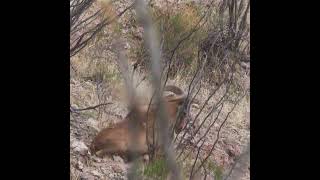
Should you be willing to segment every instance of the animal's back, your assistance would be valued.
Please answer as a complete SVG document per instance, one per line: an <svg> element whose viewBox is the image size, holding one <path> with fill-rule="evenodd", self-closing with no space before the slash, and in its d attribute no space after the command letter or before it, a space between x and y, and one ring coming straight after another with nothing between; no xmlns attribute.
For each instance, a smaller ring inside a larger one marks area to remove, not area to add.
<svg viewBox="0 0 320 180"><path fill-rule="evenodd" d="M112 127L108 127L101 130L96 136L92 142L91 146L91 150L94 154L95 153L102 150L106 153L124 153L124 152L127 148L128 136L127 131L128 127L126 123L125 122L121 122L118 124L116 124Z"/></svg>
<svg viewBox="0 0 320 180"><path fill-rule="evenodd" d="M92 142L91 147L91 149L92 153L103 154L116 154L123 155L128 154L129 150L129 146L132 136L131 134L130 136L129 126L129 122L128 124L129 119L125 119L125 120L114 125L115 126L105 128L100 131L96 136ZM139 130L136 135L134 144L133 148L135 148L134 151L140 154L143 154L147 152L148 148L146 144L146 133L144 129L140 126Z"/></svg>

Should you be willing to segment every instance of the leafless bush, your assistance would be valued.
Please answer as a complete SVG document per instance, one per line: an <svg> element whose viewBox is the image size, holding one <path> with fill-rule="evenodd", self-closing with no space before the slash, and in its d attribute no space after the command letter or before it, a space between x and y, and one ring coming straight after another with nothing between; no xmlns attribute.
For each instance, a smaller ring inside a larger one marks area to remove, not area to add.
<svg viewBox="0 0 320 180"><path fill-rule="evenodd" d="M94 2L94 0L70 0L70 57L74 56L74 55L87 45L88 41L93 38L94 35L102 28L104 24L101 20L101 16L102 11L101 9L91 14L89 11L92 6Z"/></svg>
<svg viewBox="0 0 320 180"><path fill-rule="evenodd" d="M84 48L105 26L111 23L118 18L124 14L128 9L132 8L133 4L124 9L123 11L118 14L113 13L111 4L103 4L103 6L94 8L94 4L96 3L96 0L70 0L70 58L76 54Z"/></svg>
<svg viewBox="0 0 320 180"><path fill-rule="evenodd" d="M241 67L246 67L242 64L245 63L246 64L250 62L249 35L248 13L249 13L250 0L249 1L243 0L223 0L218 8L219 10L217 15L216 13L214 24L210 23L213 26L209 26L208 30L208 34L206 38L202 41L199 47L208 57L208 59L205 71L206 71L206 75L215 77L215 81L219 81L222 74L226 73L226 64L236 61Z"/></svg>

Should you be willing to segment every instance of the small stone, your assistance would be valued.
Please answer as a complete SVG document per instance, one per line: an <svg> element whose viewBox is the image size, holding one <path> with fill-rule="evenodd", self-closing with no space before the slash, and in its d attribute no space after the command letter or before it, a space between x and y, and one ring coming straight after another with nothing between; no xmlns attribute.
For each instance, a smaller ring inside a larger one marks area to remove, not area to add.
<svg viewBox="0 0 320 180"><path fill-rule="evenodd" d="M76 84L76 83L75 79L70 79L70 84Z"/></svg>
<svg viewBox="0 0 320 180"><path fill-rule="evenodd" d="M212 174L208 174L206 178L206 180L215 180L214 176Z"/></svg>
<svg viewBox="0 0 320 180"><path fill-rule="evenodd" d="M123 171L123 169L118 165L113 165L112 168L114 172L118 173L122 173Z"/></svg>
<svg viewBox="0 0 320 180"><path fill-rule="evenodd" d="M148 156L147 154L143 156L144 163L145 162L149 162L149 154Z"/></svg>
<svg viewBox="0 0 320 180"><path fill-rule="evenodd" d="M99 171L94 170L90 172L92 173L92 175L99 177L101 176L101 173L97 172Z"/></svg>
<svg viewBox="0 0 320 180"><path fill-rule="evenodd" d="M97 158L96 156L92 156L93 161L96 162L100 163L102 160L101 158Z"/></svg>
<svg viewBox="0 0 320 180"><path fill-rule="evenodd" d="M124 160L119 156L113 156L113 160L120 163L124 163Z"/></svg>
<svg viewBox="0 0 320 180"><path fill-rule="evenodd" d="M124 35L125 33L126 35L127 31L126 29L122 29L121 31Z"/></svg>
<svg viewBox="0 0 320 180"><path fill-rule="evenodd" d="M100 168L103 174L110 174L110 169L105 167L102 167Z"/></svg>
<svg viewBox="0 0 320 180"><path fill-rule="evenodd" d="M72 149L76 152L80 153L82 155L86 155L88 152L88 148L82 141L78 141L76 140L74 141L73 141L71 145L71 149Z"/></svg>
<svg viewBox="0 0 320 180"><path fill-rule="evenodd" d="M98 121L94 120L96 119L90 118L87 120L87 126L88 126L92 128L97 131L101 130L98 128Z"/></svg>
<svg viewBox="0 0 320 180"><path fill-rule="evenodd" d="M129 43L126 43L125 45L125 49L129 49L130 47Z"/></svg>
<svg viewBox="0 0 320 180"><path fill-rule="evenodd" d="M81 173L80 180L94 180L95 179L93 175L87 173L83 173L82 175Z"/></svg>
<svg viewBox="0 0 320 180"><path fill-rule="evenodd" d="M82 170L84 167L83 163L80 161L78 161L77 164L78 169Z"/></svg>
<svg viewBox="0 0 320 180"><path fill-rule="evenodd" d="M72 104L71 107L75 109L78 109L79 108L78 105L74 104Z"/></svg>
<svg viewBox="0 0 320 180"><path fill-rule="evenodd" d="M110 177L111 179L114 178L114 174L112 173L110 173L109 175L109 179Z"/></svg>

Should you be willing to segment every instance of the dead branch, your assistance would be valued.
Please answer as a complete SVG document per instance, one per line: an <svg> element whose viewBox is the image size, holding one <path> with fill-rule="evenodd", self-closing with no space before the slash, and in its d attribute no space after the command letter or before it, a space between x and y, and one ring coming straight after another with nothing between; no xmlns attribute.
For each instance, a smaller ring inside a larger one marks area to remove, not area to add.
<svg viewBox="0 0 320 180"><path fill-rule="evenodd" d="M78 53L80 51L86 46L87 46L88 42L92 40L96 35L99 32L107 25L111 24L112 23L119 18L127 11L133 7L134 3L131 4L118 14L110 18L111 17L106 17L100 21L100 22L93 26L94 27L89 28L89 25L92 25L94 20L98 20L96 19L105 12L100 9L88 17L83 20L80 20L82 15L84 15L87 11L92 5L94 1L92 0L81 0L83 1L83 5L81 6L77 6L71 7L70 18L70 35L71 39L70 46L70 57L72 57ZM84 28L85 30L79 35L76 33L80 31L79 30ZM80 1L78 0L70 0L71 2L76 1Z"/></svg>
<svg viewBox="0 0 320 180"><path fill-rule="evenodd" d="M208 118L214 111L218 109L219 106L223 104L223 100L224 100L229 91L230 86L232 81L232 78L231 78L226 88L226 90L224 94L216 104L212 106L211 110L204 119L201 123L199 127L197 129L194 134L197 134ZM179 153L178 159L181 156L185 149L185 147L182 147L181 150L180 155ZM220 111L222 110L221 108L215 120L219 117ZM179 146L180 144L181 143L183 139L182 138L179 142ZM192 136L190 140L191 141L193 140L194 136ZM213 122L212 126L214 124Z"/></svg>
<svg viewBox="0 0 320 180"><path fill-rule="evenodd" d="M207 129L204 135L201 137L199 139L195 144L194 142L194 146L197 146L202 139L204 139L204 136L205 138L207 134L218 119L219 116L223 108L223 104L222 104L220 109L215 118L208 128ZM183 159L183 161L190 155L191 151L189 151L189 152ZM176 157L178 158L180 157L183 152L182 150L181 154L179 154L180 156ZM202 148L202 144L199 148L200 149Z"/></svg>
<svg viewBox="0 0 320 180"><path fill-rule="evenodd" d="M189 178L190 180L193 174L193 171L199 156L201 147L203 146L205 142L205 141L204 139L201 145L201 146L200 145L197 151L197 154L193 164L192 167Z"/></svg>
<svg viewBox="0 0 320 180"><path fill-rule="evenodd" d="M212 5L214 2L214 0L212 0L209 5L207 10L198 21L195 26L191 29L191 31L187 33L184 37L179 40L175 47L171 50L170 49L171 54L168 60L168 68L166 76L163 87L165 87L166 84L168 79L170 70L171 70L171 66L173 61L173 58L177 50L183 42L187 40L187 39L191 37L191 35L200 29L201 25L200 25L203 20L209 13L210 15ZM162 74L161 75L162 77Z"/></svg>
<svg viewBox="0 0 320 180"><path fill-rule="evenodd" d="M209 101L216 93L222 86L225 82L230 82L226 84L229 84L233 78L233 71L232 73L233 68L230 69L230 70L231 74L231 76L228 80L228 76L225 76L225 78L213 91L208 97L198 113L197 114L192 122L192 125L193 127L197 119ZM185 131L183 135L178 144L182 144L181 143L185 136L187 132ZM174 143L177 139L178 135L177 135L174 141ZM183 129L188 125L186 124L184 128ZM232 66L233 67L234 63Z"/></svg>
<svg viewBox="0 0 320 180"><path fill-rule="evenodd" d="M114 104L110 102L106 103L102 103L94 106L90 106L85 108L75 108L70 105L70 111L72 112L76 112L88 110L93 110L101 106L105 106L110 104Z"/></svg>
<svg viewBox="0 0 320 180"><path fill-rule="evenodd" d="M187 101L184 102L182 106L183 111L179 111L179 113L176 118L176 120L174 126L176 126L177 121L182 115L185 111L188 113L189 116L190 108L191 104L198 93L199 93L200 89L200 87L198 90L195 96L189 101L190 97L189 99L190 94L192 94L194 89L196 86L200 81L202 76L202 72L205 64L206 62L206 57L204 61L202 61L201 62L200 57L199 55L200 51L198 51L198 63L196 71L193 76L190 83L189 83L187 95ZM171 135L172 137L174 134L174 130L172 130ZM184 129L187 127L185 126L183 129ZM188 124L189 122L185 123ZM202 64L200 63L203 62Z"/></svg>
<svg viewBox="0 0 320 180"><path fill-rule="evenodd" d="M217 137L210 150L210 151L204 160L200 165L195 172L195 173L201 168L211 155L212 151L214 150L215 146L217 143L219 139L221 130L224 125L226 122L229 116L233 111L235 108L244 97L246 96L247 92L245 92L244 95L241 96L237 101L232 108L228 113L220 126L217 133Z"/></svg>

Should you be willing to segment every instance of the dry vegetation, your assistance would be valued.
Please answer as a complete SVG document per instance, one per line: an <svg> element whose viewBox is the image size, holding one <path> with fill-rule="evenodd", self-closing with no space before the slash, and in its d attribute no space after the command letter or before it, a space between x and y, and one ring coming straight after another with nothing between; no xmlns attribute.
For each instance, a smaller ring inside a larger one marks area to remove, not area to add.
<svg viewBox="0 0 320 180"><path fill-rule="evenodd" d="M173 138L173 147L176 161L179 167L183 179L249 179L250 167L247 149L250 143L250 51L249 7L247 0L189 1L152 1L147 1L150 15L159 39L158 43L161 54L162 81L179 86L187 93L190 99L194 98L199 103L197 107L186 104L192 118L183 131ZM93 138L101 129L118 122L126 116L129 110L127 106L129 102L126 89L127 85L124 79L125 75L120 71L119 52L124 52L126 61L129 65L128 74L140 102L148 104L153 94L152 78L150 69L151 61L150 50L144 37L145 30L131 1L126 0L109 2L104 1L78 0L70 0L71 7L75 7L76 2L88 2L86 10L79 17L75 16L73 21L79 23L79 19L89 19L88 23L82 23L71 26L70 93L70 158L71 162L70 169L71 179L126 179L133 163L128 163L118 156L100 158L90 153L88 149ZM161 158L154 158L147 163L140 163L135 172L140 179L168 179L171 173L167 166L166 160Z"/></svg>

